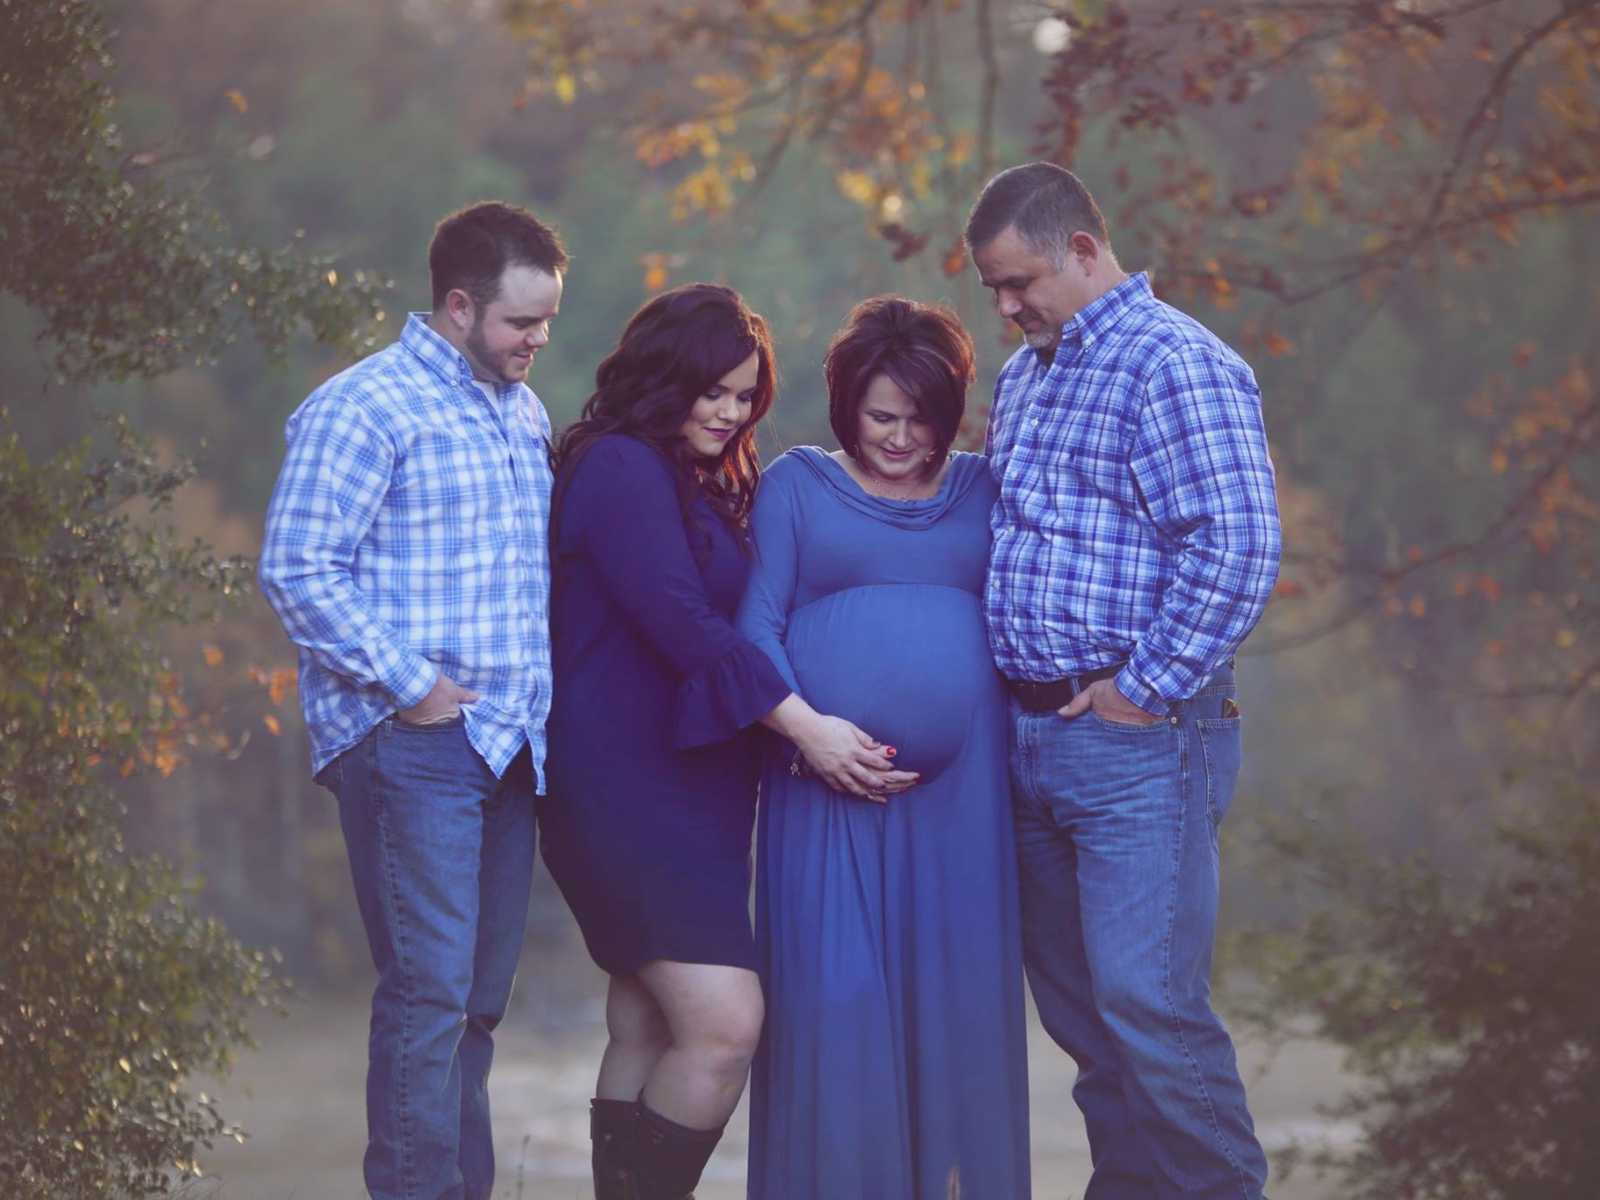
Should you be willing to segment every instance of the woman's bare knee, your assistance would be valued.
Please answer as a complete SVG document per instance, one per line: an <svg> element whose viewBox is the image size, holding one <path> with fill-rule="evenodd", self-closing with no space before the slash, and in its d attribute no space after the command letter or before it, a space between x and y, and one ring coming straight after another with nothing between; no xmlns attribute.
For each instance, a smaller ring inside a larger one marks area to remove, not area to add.
<svg viewBox="0 0 1600 1200"><path fill-rule="evenodd" d="M754 996L739 1005L730 1008L727 1021L719 1028L720 1040L730 1052L742 1055L747 1059L754 1056L760 1039L764 1018L764 1003L758 991Z"/></svg>
<svg viewBox="0 0 1600 1200"><path fill-rule="evenodd" d="M673 1047L693 1052L696 1057L729 1062L749 1062L759 1041L765 1011L759 980L753 972L736 968L687 964L657 963L641 973L668 1024Z"/></svg>
<svg viewBox="0 0 1600 1200"><path fill-rule="evenodd" d="M676 1031L675 1044L693 1054L708 1070L730 1078L742 1078L747 1071L758 1046L764 1013L758 991L753 997L730 998L719 1009L714 1020L694 1022L687 1027Z"/></svg>

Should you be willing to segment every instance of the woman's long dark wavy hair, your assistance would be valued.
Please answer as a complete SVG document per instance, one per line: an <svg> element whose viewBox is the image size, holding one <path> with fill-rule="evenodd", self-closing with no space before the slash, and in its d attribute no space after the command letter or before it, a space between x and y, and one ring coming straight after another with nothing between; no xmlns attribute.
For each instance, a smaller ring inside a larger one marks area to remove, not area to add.
<svg viewBox="0 0 1600 1200"><path fill-rule="evenodd" d="M561 477L567 477L589 445L607 434L626 434L656 447L680 468L681 497L686 507L696 487L705 494L715 511L734 528L744 527L761 470L755 439L756 425L771 407L776 389L776 369L768 326L731 287L696 282L669 290L645 303L628 322L614 351L596 369L596 389L585 404L579 419L562 433L556 448L558 505ZM694 403L754 351L758 357L758 375L749 419L715 460L701 459L690 451L679 432Z"/></svg>

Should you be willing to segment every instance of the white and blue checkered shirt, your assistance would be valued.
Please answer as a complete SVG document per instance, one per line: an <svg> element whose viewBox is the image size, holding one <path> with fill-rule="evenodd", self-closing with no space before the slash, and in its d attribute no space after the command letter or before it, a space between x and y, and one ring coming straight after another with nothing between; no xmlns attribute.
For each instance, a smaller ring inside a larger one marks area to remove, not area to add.
<svg viewBox="0 0 1600 1200"><path fill-rule="evenodd" d="M469 741L498 776L526 743L530 745L539 789L543 793L544 727L551 700L548 545L550 422L538 398L522 383L479 388L466 359L426 324L426 314L411 314L399 341L324 382L287 420L287 454L269 507L259 574L264 593L300 651L299 687L316 772L363 738L383 717L420 702L442 672L481 698L463 707Z"/></svg>
<svg viewBox="0 0 1600 1200"><path fill-rule="evenodd" d="M1256 382L1248 365L1204 326L1155 298L1142 272L1094 300L1067 323L1052 362L1023 345L997 378L987 449L1001 492L992 517L993 547L986 593L986 614L992 651L1007 677L1046 682L1128 661L1114 681L1122 694L1151 713L1166 714L1173 702L1192 696L1233 653L1260 617L1275 583L1282 546L1274 483Z"/></svg>

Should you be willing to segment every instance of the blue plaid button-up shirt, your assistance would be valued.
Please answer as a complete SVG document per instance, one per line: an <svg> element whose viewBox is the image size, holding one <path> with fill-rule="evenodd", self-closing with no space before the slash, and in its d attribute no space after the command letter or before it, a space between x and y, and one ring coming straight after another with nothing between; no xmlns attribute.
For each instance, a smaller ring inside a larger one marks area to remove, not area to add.
<svg viewBox="0 0 1600 1200"><path fill-rule="evenodd" d="M463 708L468 739L497 776L528 743L542 794L546 720L551 700L548 539L550 422L538 398L522 383L479 389L466 359L426 324L426 314L411 314L399 341L326 381L288 418L286 458L269 507L259 577L264 592L300 653L299 687L316 772L363 738L385 716L420 702L442 672L481 697Z"/></svg>
<svg viewBox="0 0 1600 1200"><path fill-rule="evenodd" d="M986 617L996 665L1010 678L1046 681L1127 662L1114 681L1123 695L1151 713L1166 714L1173 702L1192 696L1234 651L1259 619L1276 579L1282 540L1258 388L1248 364L1203 326L1153 296L1147 277L1138 273L1089 304L1067 323L1052 362L1023 345L999 373L988 433L988 454L1001 491L992 516L993 547L986 593Z"/></svg>

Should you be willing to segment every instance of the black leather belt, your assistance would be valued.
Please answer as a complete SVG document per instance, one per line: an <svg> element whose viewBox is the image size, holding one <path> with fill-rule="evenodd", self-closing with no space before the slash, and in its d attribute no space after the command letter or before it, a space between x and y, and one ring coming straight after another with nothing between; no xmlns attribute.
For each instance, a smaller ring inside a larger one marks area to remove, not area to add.
<svg viewBox="0 0 1600 1200"><path fill-rule="evenodd" d="M1100 669L1051 681L1035 681L1006 679L1007 686L1025 710L1032 712L1055 711L1065 706L1094 682L1115 677L1127 664L1118 663Z"/></svg>

